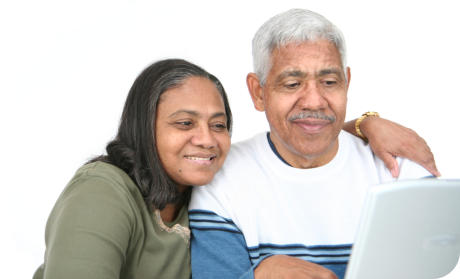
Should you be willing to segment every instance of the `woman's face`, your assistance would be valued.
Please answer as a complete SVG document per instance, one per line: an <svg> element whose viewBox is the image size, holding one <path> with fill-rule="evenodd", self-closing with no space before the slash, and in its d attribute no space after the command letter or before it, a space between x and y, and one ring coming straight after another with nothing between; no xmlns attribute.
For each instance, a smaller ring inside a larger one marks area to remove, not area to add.
<svg viewBox="0 0 460 279"><path fill-rule="evenodd" d="M203 185L210 182L223 163L230 147L230 139L223 99L213 83L206 78L198 77L190 77L179 87L165 91L160 98L157 109L156 134L157 149L163 166L167 173L179 185L179 190L183 191L188 185Z"/></svg>

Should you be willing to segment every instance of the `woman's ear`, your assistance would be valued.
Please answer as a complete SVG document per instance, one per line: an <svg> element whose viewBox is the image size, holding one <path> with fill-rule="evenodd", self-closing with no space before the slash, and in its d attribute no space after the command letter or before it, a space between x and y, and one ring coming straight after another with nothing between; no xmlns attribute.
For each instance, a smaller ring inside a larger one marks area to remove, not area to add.
<svg viewBox="0 0 460 279"><path fill-rule="evenodd" d="M263 89L260 83L259 79L255 73L249 73L246 80L247 86L253 102L255 108L259 111L264 111L264 98Z"/></svg>

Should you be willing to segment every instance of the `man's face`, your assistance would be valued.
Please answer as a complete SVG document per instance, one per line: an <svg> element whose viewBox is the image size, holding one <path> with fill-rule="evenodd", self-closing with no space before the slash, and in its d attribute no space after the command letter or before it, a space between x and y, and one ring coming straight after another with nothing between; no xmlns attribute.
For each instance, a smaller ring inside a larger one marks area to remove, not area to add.
<svg viewBox="0 0 460 279"><path fill-rule="evenodd" d="M309 168L324 165L334 157L338 148L338 134L342 128L346 112L348 82L345 77L341 62L340 55L334 44L325 40L312 41L299 44L291 43L272 52L272 67L267 77L265 85L259 88L259 98L252 93L254 104L258 110L265 111L271 130L271 139L281 156L292 166L300 168ZM349 77L349 68L347 72Z"/></svg>

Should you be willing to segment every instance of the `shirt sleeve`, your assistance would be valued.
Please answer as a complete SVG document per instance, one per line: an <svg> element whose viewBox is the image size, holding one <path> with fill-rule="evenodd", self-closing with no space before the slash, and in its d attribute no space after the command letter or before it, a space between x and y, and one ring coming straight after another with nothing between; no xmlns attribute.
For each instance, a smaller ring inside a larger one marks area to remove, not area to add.
<svg viewBox="0 0 460 279"><path fill-rule="evenodd" d="M194 210L189 211L190 225L192 232L191 248L192 278L253 278L253 270L243 234L241 232L231 220L222 217L210 211Z"/></svg>
<svg viewBox="0 0 460 279"><path fill-rule="evenodd" d="M253 270L257 266L252 264L249 251L243 233L236 223L232 213L230 203L226 198L225 193L220 192L220 188L209 185L204 187L194 188L191 201L189 207L189 214L190 226L192 234L191 243L191 254L192 278L196 279L207 278L217 278L221 279L232 278L254 278Z"/></svg>
<svg viewBox="0 0 460 279"><path fill-rule="evenodd" d="M122 265L126 260L125 256L132 231L133 212L125 192L120 187L116 187L103 178L91 177L91 178L78 180L69 185L58 200L49 218L46 230L46 238L47 248L45 256L44 273L43 278L52 279L56 278L78 279L82 278L89 279L100 279L119 278Z"/></svg>

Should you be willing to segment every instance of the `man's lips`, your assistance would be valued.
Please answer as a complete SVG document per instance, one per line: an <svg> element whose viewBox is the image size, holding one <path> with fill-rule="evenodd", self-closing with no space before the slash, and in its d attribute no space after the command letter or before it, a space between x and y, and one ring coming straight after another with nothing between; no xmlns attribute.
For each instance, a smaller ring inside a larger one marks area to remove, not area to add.
<svg viewBox="0 0 460 279"><path fill-rule="evenodd" d="M328 120L318 119L298 119L291 122L293 123L301 128L308 133L317 133L321 132L322 129L332 123Z"/></svg>

